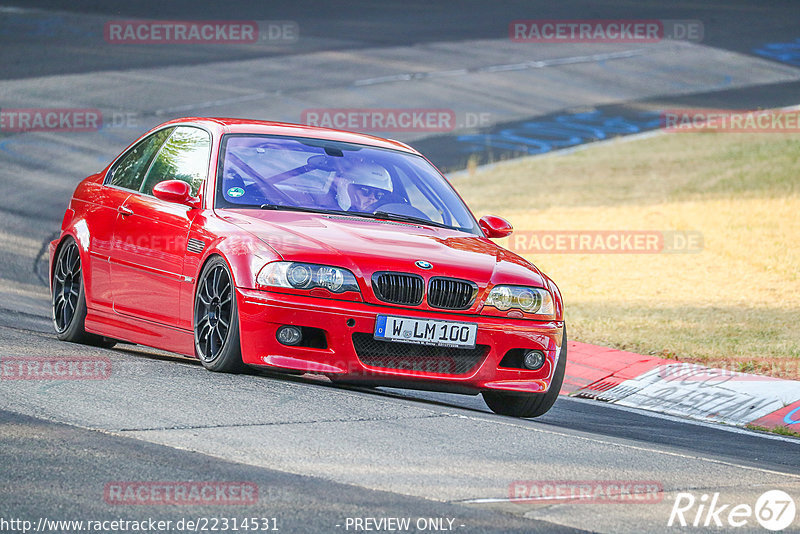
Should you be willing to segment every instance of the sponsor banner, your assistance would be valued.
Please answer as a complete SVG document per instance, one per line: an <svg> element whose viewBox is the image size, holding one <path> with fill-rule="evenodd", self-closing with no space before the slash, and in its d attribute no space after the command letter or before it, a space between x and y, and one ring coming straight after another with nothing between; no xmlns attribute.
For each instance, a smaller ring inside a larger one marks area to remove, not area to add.
<svg viewBox="0 0 800 534"><path fill-rule="evenodd" d="M669 414L741 425L749 423L799 400L800 388L797 382L741 373L711 370L699 365L686 363L674 363L656 367L635 378L623 381L618 385L603 392L603 398L621 405Z"/></svg>
<svg viewBox="0 0 800 534"><path fill-rule="evenodd" d="M766 376L708 367L571 341L569 345L569 357L561 393L578 397L598 399L607 402L674 415L741 425L751 424L768 428L783 426L800 432L800 382Z"/></svg>
<svg viewBox="0 0 800 534"><path fill-rule="evenodd" d="M667 382L690 382L694 381L703 382L707 384L720 383L731 381L756 381L760 382L779 381L780 379L768 376L750 374L726 369L710 368L694 364L683 363L679 365L663 365L658 367L660 377Z"/></svg>

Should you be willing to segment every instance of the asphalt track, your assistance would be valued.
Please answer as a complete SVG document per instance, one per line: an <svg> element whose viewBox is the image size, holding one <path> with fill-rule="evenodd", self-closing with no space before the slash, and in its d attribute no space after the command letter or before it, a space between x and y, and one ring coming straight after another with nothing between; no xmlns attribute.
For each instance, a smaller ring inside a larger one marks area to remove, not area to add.
<svg viewBox="0 0 800 534"><path fill-rule="evenodd" d="M783 489L800 502L800 447L797 441L564 398L546 416L529 422L492 415L479 397L337 387L316 377L279 377L258 373L233 376L206 373L196 362L128 345L105 351L57 342L49 329L41 247L56 230L75 183L98 169L147 128L169 118L187 114L241 116L299 122L303 109L327 107L416 107L453 109L461 124L446 135L400 133L394 136L421 148L443 167L458 168L465 158L458 135L511 135L526 124L586 113L644 121L643 112L691 103L711 107L770 107L796 104L800 68L752 53L766 43L795 41L799 10L793 2L682 3L664 7L648 2L477 3L338 3L84 2L35 2L0 8L0 108L95 107L114 122L96 133L0 133L0 335L3 356L108 357L112 372L106 381L0 381L0 518L81 519L253 515L278 517L281 532L343 532L347 517L433 517L454 519L455 530L466 532L579 530L609 532L665 531L675 496L682 491L699 495L718 492L725 503L753 503L766 489ZM113 46L102 43L102 24L112 18L296 20L302 37L292 46ZM649 18L702 20L706 29L703 43L512 45L507 38L508 21L527 18L552 19ZM184 481L188 480L249 481L259 486L259 503L250 507L108 505L102 489L113 481ZM509 488L518 480L655 480L664 488L664 499L654 504L509 502ZM487 119L475 128L465 122L477 116ZM752 519L745 530L761 528Z"/></svg>

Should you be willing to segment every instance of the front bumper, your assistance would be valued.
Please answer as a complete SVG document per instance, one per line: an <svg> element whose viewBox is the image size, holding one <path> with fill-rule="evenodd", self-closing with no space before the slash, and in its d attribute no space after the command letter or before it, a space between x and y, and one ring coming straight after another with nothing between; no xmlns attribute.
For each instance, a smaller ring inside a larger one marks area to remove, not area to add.
<svg viewBox="0 0 800 534"><path fill-rule="evenodd" d="M376 305L360 302L343 301L298 295L237 288L237 302L240 320L242 355L245 364L325 374L334 380L356 383L438 390L473 394L483 390L501 390L524 393L542 393L548 390L560 351L563 329L562 321L535 321L455 313L422 311L412 308ZM447 367L427 367L420 369L379 367L365 364L357 353L353 338L354 332L372 336L378 314L478 323L476 345L485 346L485 353L469 371L461 374L448 373ZM280 344L276 338L276 330L283 325L318 328L324 331L328 348L293 347ZM498 366L502 359L511 349L536 349L545 352L546 363L539 370L513 369Z"/></svg>

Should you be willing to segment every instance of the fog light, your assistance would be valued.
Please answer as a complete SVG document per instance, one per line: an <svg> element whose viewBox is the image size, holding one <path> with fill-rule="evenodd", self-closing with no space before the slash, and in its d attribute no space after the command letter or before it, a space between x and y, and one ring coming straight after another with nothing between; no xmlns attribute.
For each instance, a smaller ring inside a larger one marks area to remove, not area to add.
<svg viewBox="0 0 800 534"><path fill-rule="evenodd" d="M530 350L525 352L523 361L523 365L528 369L533 370L538 370L544 365L545 359L544 353L540 351L536 350Z"/></svg>
<svg viewBox="0 0 800 534"><path fill-rule="evenodd" d="M278 328L276 335L277 340L282 344L292 346L299 344L302 339L302 333L300 327L284 325Z"/></svg>

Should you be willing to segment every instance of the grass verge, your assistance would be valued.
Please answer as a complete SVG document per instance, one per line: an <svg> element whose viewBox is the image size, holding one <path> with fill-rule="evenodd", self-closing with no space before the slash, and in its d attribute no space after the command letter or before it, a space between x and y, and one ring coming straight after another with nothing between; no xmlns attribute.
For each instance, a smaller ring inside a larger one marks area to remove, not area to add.
<svg viewBox="0 0 800 534"><path fill-rule="evenodd" d="M598 230L699 232L703 239L702 250L694 253L624 254L531 254L515 236L499 242L517 251L548 273L562 289L572 339L728 369L800 380L800 140L795 134L679 133L593 147L569 154L516 160L478 169L453 181L476 214L493 213L507 218L515 225L517 237L528 231Z"/></svg>
<svg viewBox="0 0 800 534"><path fill-rule="evenodd" d="M783 426L777 426L773 428L764 427L751 424L748 424L744 426L751 430L763 432L768 432L780 435L793 437L800 438L800 432L796 432L787 428Z"/></svg>

